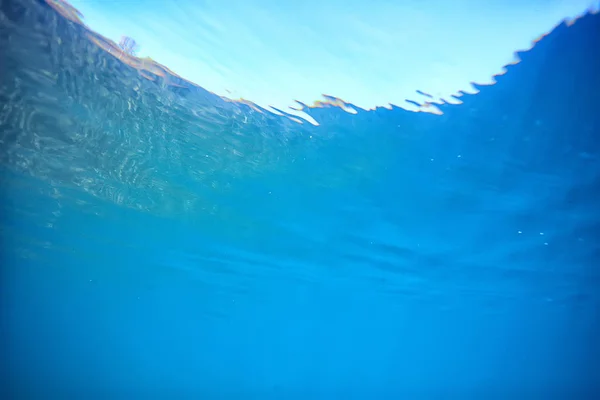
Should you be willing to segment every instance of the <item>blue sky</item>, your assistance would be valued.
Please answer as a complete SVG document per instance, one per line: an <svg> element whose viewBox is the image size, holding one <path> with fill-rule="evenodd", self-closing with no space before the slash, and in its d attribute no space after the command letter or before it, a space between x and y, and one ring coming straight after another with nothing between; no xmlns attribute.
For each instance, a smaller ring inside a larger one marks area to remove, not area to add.
<svg viewBox="0 0 600 400"><path fill-rule="evenodd" d="M404 99L423 101L417 89L448 100L460 90L473 92L469 82L486 83L513 59L515 50L530 49L532 41L550 30L563 19L580 15L590 7L598 8L598 0L425 0L306 0L299 2L267 0L145 0L71 0L72 4L83 13L85 23L92 29L117 42L122 35L132 36L140 45L139 56L149 56L186 78L215 93L233 99L244 98L265 107L274 106L285 110L297 100L310 104L325 94L336 96L365 109L392 104L414 110Z"/></svg>

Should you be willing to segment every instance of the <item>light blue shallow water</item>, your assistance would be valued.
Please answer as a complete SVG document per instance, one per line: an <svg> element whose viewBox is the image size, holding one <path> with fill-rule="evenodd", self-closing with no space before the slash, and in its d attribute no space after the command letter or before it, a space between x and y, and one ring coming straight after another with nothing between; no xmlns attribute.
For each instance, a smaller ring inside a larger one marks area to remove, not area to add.
<svg viewBox="0 0 600 400"><path fill-rule="evenodd" d="M572 27L559 27L494 85L464 99L464 105L443 107L444 116L407 113L399 109L347 114L335 108L309 110L321 126L301 125L196 91L182 94L143 78L88 42L81 31L38 2L9 0L1 3L1 220L2 390L8 398L215 398L234 399L596 398L600 380L599 200L600 174L598 91L600 16L587 16Z"/></svg>

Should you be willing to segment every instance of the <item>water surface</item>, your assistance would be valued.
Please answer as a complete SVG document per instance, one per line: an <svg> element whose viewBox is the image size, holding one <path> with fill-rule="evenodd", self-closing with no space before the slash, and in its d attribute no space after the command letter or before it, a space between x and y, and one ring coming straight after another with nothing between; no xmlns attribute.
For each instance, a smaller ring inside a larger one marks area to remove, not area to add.
<svg viewBox="0 0 600 400"><path fill-rule="evenodd" d="M2 278L2 389L8 398L395 398L593 398L599 391L599 196L600 182L598 90L600 16L590 14L571 27L560 26L491 86L455 105L442 106L443 116L392 109L349 114L336 107L306 109L321 125L304 124L215 96L198 88L179 90L159 79L153 82L91 42L84 31L39 1L3 1L0 36L0 127Z"/></svg>

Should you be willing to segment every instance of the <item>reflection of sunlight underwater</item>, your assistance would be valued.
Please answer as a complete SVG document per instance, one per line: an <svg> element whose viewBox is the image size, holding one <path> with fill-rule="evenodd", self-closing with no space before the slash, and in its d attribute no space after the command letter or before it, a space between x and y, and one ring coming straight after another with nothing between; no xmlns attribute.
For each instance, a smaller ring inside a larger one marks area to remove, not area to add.
<svg viewBox="0 0 600 400"><path fill-rule="evenodd" d="M392 109L350 114L330 105L305 109L320 125L302 124L243 104L226 101L199 88L183 89L148 79L91 42L82 28L60 17L43 2L4 0L0 20L0 111L3 272L1 292L3 306L2 369L5 398L69 397L92 390L97 396L180 397L277 398L281 396L365 398L432 397L451 392L462 398L485 393L530 397L590 398L600 383L598 256L600 166L596 101L600 79L600 15L587 15L571 27L560 26L489 87L463 99L463 105L442 105L443 116Z"/></svg>

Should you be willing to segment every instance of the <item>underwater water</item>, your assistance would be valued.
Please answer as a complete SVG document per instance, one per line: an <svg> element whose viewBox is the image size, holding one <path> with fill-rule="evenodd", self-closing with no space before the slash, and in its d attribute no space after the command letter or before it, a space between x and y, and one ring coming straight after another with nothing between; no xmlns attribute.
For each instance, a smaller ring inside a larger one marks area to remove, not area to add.
<svg viewBox="0 0 600 400"><path fill-rule="evenodd" d="M43 2L32 0L0 1L0 197L2 256L0 288L3 398L349 399L454 398L592 399L600 397L600 110L600 15L587 15L569 27L561 25L497 79L498 83L463 97L462 105L442 105L443 116L387 108L350 114L334 106L304 110L319 122L318 127L224 100L200 89L183 90L146 78L91 42L81 27L65 19Z"/></svg>

